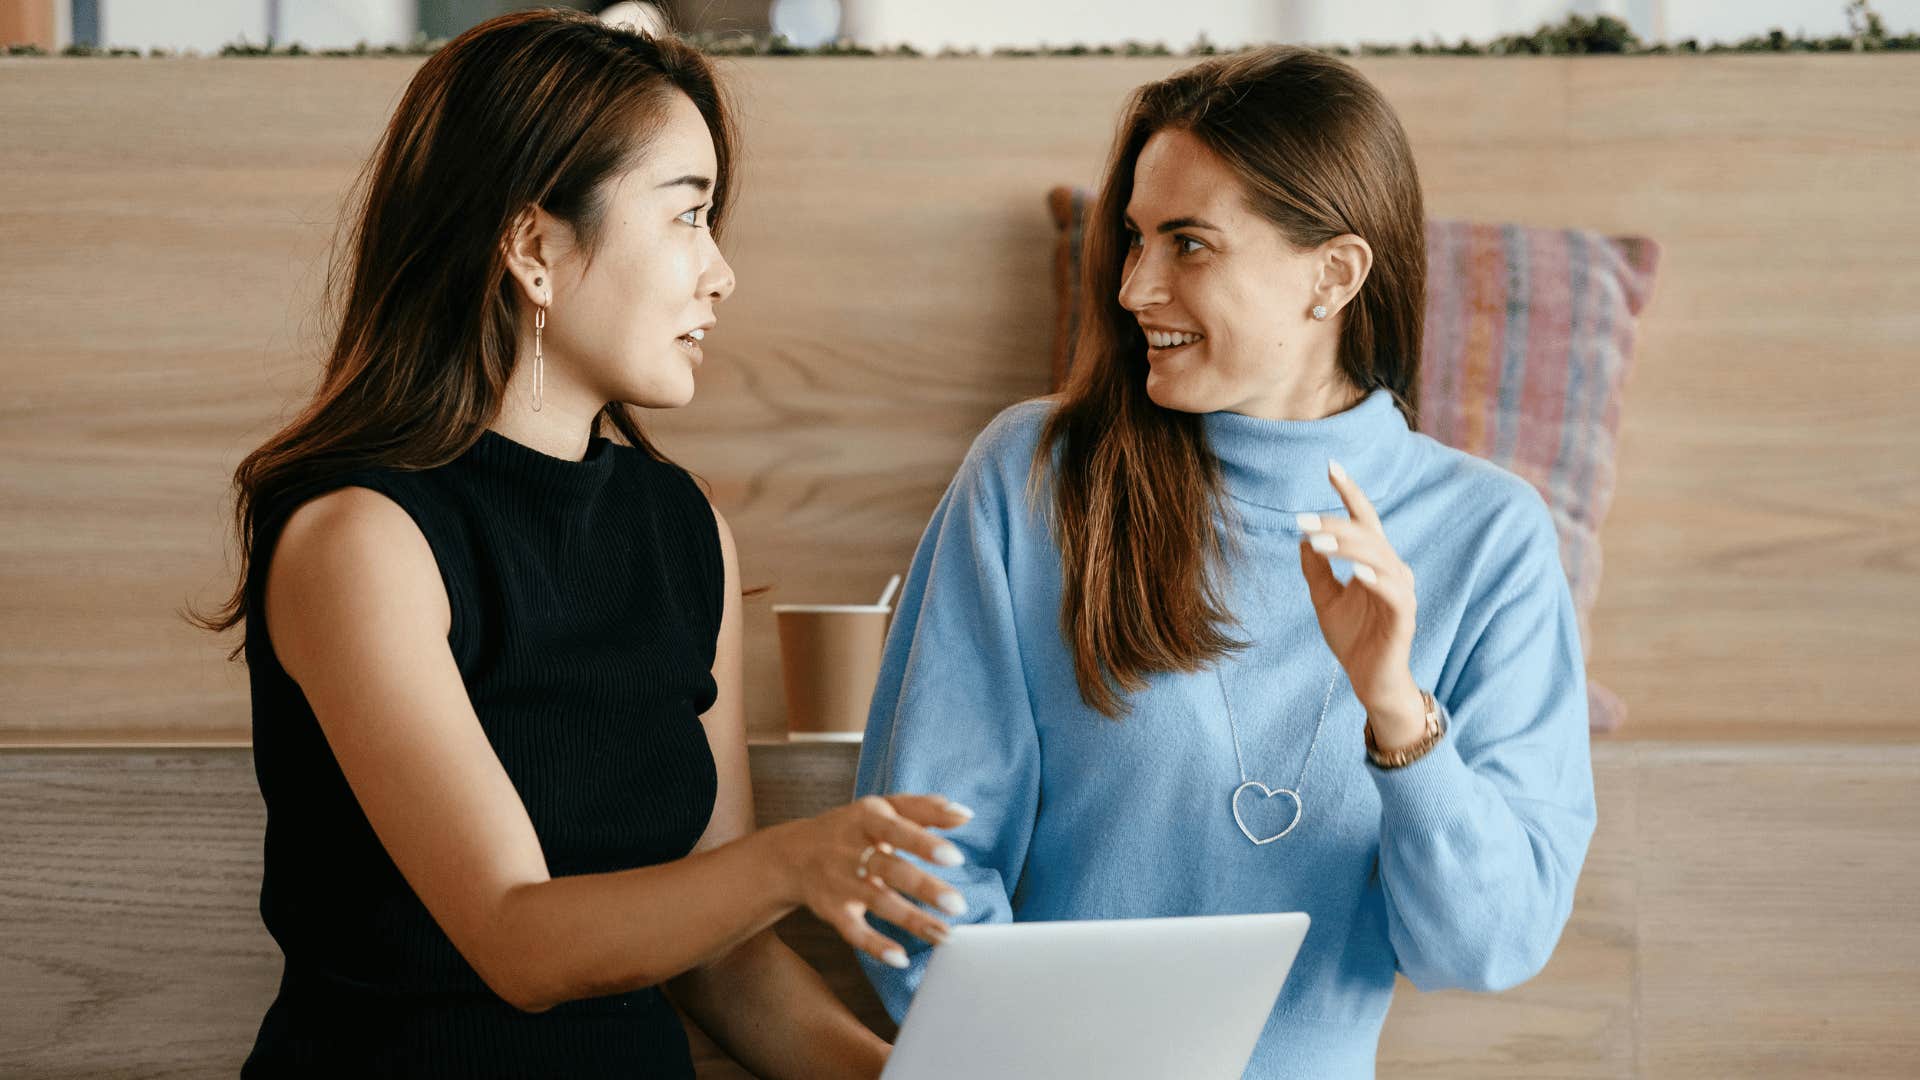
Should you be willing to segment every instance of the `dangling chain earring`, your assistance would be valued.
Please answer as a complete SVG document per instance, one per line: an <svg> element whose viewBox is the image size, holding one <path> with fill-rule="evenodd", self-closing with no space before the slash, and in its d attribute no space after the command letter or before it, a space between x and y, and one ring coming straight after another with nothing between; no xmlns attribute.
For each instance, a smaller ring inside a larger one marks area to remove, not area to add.
<svg viewBox="0 0 1920 1080"><path fill-rule="evenodd" d="M544 367L542 335L546 319L546 307L541 307L536 310L535 330L536 328L535 385L533 396L532 407L535 412L541 411L543 405L544 375Z"/></svg>
<svg viewBox="0 0 1920 1080"><path fill-rule="evenodd" d="M533 394L532 407L535 412L541 411L543 405L544 389L543 331L546 320L546 307L542 305L536 309L535 328L536 332L535 351L535 386ZM542 285L542 279L536 278L536 286Z"/></svg>

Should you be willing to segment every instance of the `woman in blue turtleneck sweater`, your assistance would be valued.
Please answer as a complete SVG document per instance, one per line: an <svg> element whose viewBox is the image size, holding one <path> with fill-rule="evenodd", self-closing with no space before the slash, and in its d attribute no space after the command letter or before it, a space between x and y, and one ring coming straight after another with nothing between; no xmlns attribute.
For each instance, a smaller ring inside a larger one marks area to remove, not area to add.
<svg viewBox="0 0 1920 1080"><path fill-rule="evenodd" d="M911 568L874 700L858 782L862 794L940 789L978 813L952 836L967 863L938 871L965 896L971 921L1113 918L1300 910L1313 926L1248 1068L1256 1078L1369 1076L1397 970L1421 987L1508 988L1544 966L1566 920L1594 821L1582 655L1548 510L1524 481L1412 431L1424 287L1423 209L1415 168L1401 126L1375 89L1342 63L1304 50L1276 49L1207 62L1138 91L1123 122L1087 238L1088 270L1073 383L1061 397L1009 408L979 437L935 513ZM923 972L927 946L900 934L913 960L905 970L867 964L888 1009L902 1016ZM909 872L884 851L870 861L883 879Z"/></svg>

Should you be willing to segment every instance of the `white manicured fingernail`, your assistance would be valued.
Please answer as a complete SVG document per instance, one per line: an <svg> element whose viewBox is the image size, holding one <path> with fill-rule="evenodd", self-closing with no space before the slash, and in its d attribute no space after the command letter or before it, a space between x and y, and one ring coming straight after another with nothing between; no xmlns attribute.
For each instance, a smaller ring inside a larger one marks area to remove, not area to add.
<svg viewBox="0 0 1920 1080"><path fill-rule="evenodd" d="M1336 480L1343 481L1347 480L1347 473L1340 463L1336 460L1330 458L1328 462L1328 474Z"/></svg>
<svg viewBox="0 0 1920 1080"><path fill-rule="evenodd" d="M1353 575L1356 579L1369 584L1375 583L1377 579L1375 571L1367 565L1355 563Z"/></svg>
<svg viewBox="0 0 1920 1080"><path fill-rule="evenodd" d="M975 812L969 807L958 803L949 803L948 807L949 811L970 820L975 816Z"/></svg>
<svg viewBox="0 0 1920 1080"><path fill-rule="evenodd" d="M1296 514L1296 525L1303 532L1311 533L1319 531L1322 527L1321 519L1318 514L1309 512Z"/></svg>
<svg viewBox="0 0 1920 1080"><path fill-rule="evenodd" d="M953 916L960 916L965 914L967 910L967 905L963 897L956 892L949 891L941 894L938 900L938 905L941 910Z"/></svg>
<svg viewBox="0 0 1920 1080"><path fill-rule="evenodd" d="M935 848L934 855L934 861L939 865L951 867L956 867L963 864L964 859L960 851L951 844L943 844Z"/></svg>
<svg viewBox="0 0 1920 1080"><path fill-rule="evenodd" d="M1333 535L1325 533L1315 533L1309 538L1312 549L1323 554L1337 551L1337 540Z"/></svg>
<svg viewBox="0 0 1920 1080"><path fill-rule="evenodd" d="M909 961L905 952L899 949L890 949L883 954L883 961L894 968L903 970L909 967Z"/></svg>

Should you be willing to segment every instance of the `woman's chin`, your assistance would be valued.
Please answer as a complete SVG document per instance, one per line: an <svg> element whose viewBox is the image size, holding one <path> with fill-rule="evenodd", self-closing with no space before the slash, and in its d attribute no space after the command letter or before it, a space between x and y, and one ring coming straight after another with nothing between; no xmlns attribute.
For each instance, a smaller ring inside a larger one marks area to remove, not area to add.
<svg viewBox="0 0 1920 1080"><path fill-rule="evenodd" d="M667 394L656 393L648 395L642 400L635 401L632 403L647 409L675 409L690 405L695 396L690 386L685 393Z"/></svg>
<svg viewBox="0 0 1920 1080"><path fill-rule="evenodd" d="M649 380L644 384L631 387L620 399L637 407L652 409L670 409L683 407L691 403L695 395L696 385L692 372L688 370Z"/></svg>
<svg viewBox="0 0 1920 1080"><path fill-rule="evenodd" d="M1214 411L1219 407L1208 403L1193 384L1193 380L1163 373L1157 370L1149 370L1145 388L1150 400L1157 406L1174 411L1193 413L1204 413Z"/></svg>

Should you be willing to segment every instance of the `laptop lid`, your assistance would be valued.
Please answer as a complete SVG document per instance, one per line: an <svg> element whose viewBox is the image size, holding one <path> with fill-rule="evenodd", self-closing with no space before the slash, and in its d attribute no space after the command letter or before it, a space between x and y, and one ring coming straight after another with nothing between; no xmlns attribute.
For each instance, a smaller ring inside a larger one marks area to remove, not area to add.
<svg viewBox="0 0 1920 1080"><path fill-rule="evenodd" d="M902 1025L884 1077L888 1080L1099 1077L1103 1080L1239 1080L1310 924L1305 913L1266 914L953 926L948 942L934 949L925 976Z"/></svg>

